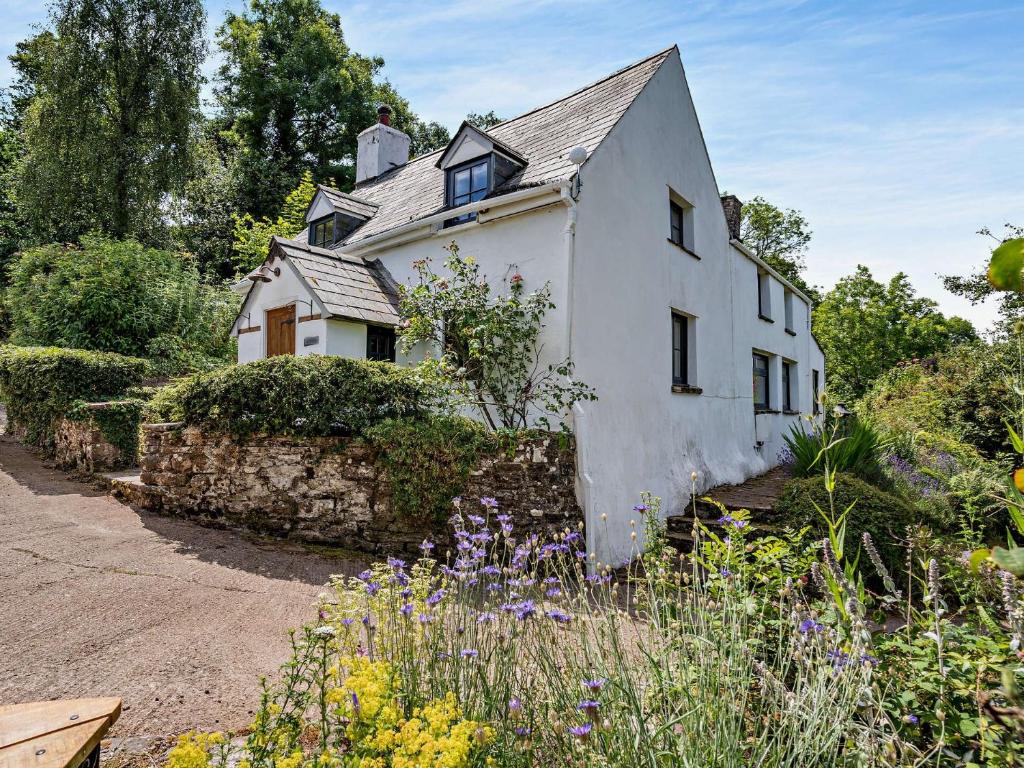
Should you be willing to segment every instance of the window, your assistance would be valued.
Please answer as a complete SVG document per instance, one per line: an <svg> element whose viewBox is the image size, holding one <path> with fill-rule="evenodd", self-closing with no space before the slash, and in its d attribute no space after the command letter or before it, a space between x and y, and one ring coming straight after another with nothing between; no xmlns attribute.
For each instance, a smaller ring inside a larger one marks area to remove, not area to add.
<svg viewBox="0 0 1024 768"><path fill-rule="evenodd" d="M682 206L673 201L670 201L670 240L677 245L684 246L684 214Z"/></svg>
<svg viewBox="0 0 1024 768"><path fill-rule="evenodd" d="M782 377L782 405L784 413L793 411L792 402L792 394L793 364L783 360L781 369Z"/></svg>
<svg viewBox="0 0 1024 768"><path fill-rule="evenodd" d="M820 395L819 391L820 385L820 374L818 370L812 369L812 395L813 399L812 408L812 412L815 416L820 414L821 406L819 399Z"/></svg>
<svg viewBox="0 0 1024 768"><path fill-rule="evenodd" d="M468 165L448 171L448 201L449 207L454 208L483 199L489 191L489 159L474 161ZM448 226L476 219L475 213L468 213L449 220L444 224Z"/></svg>
<svg viewBox="0 0 1024 768"><path fill-rule="evenodd" d="M676 386L689 386L689 340L688 336L689 330L689 320L686 316L673 312L672 317L672 383Z"/></svg>
<svg viewBox="0 0 1024 768"><path fill-rule="evenodd" d="M765 411L769 409L770 405L769 370L769 356L754 352L753 357L753 399L755 411Z"/></svg>
<svg viewBox="0 0 1024 768"><path fill-rule="evenodd" d="M760 318L768 321L772 321L771 314L770 289L770 278L768 273L758 270L757 277L758 313Z"/></svg>
<svg viewBox="0 0 1024 768"><path fill-rule="evenodd" d="M393 328L377 326L367 326L367 345L366 358L370 360L395 362L396 358L395 350L396 346L396 336Z"/></svg>
<svg viewBox="0 0 1024 768"><path fill-rule="evenodd" d="M792 291L786 290L784 294L784 302L785 330L790 334L795 336L794 321L794 300Z"/></svg>
<svg viewBox="0 0 1024 768"><path fill-rule="evenodd" d="M313 222L310 227L310 236L309 240L311 245L325 248L329 247L335 243L334 232L334 216Z"/></svg>

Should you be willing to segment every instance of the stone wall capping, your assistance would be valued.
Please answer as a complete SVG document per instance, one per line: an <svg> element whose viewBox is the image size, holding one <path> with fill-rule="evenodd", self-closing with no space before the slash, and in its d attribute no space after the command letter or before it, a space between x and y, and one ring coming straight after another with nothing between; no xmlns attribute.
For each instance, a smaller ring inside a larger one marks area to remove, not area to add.
<svg viewBox="0 0 1024 768"><path fill-rule="evenodd" d="M172 431L182 430L184 426L184 422L168 422L164 423L143 424L142 428L145 433L162 433Z"/></svg>

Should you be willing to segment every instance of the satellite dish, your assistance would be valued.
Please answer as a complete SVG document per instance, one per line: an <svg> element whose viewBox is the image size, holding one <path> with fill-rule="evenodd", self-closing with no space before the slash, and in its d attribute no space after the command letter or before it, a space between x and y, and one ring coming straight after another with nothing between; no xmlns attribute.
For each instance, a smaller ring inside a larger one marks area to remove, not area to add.
<svg viewBox="0 0 1024 768"><path fill-rule="evenodd" d="M588 152L586 148L582 146L575 146L569 152L568 157L570 162L578 166L583 164L588 159Z"/></svg>

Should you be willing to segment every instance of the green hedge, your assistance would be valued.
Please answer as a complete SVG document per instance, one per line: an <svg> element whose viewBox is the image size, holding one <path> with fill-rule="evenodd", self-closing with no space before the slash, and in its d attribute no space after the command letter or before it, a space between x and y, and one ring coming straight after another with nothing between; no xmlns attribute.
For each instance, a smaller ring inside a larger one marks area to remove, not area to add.
<svg viewBox="0 0 1024 768"><path fill-rule="evenodd" d="M177 421L209 431L243 437L254 434L306 436L359 435L372 426L388 419L423 415L435 401L438 387L417 369L401 367L391 363L349 359L333 356L310 355L301 357L279 356L192 376L162 390L151 401L146 414L146 421Z"/></svg>
<svg viewBox="0 0 1024 768"><path fill-rule="evenodd" d="M920 508L902 497L879 489L852 475L837 473L834 502L837 515L854 503L847 519L846 539L847 555L852 558L859 552L863 532L868 532L874 541L884 562L894 576L905 572L905 552L896 538L905 538L907 526L920 523L940 530L947 522L937 518L934 512ZM774 507L775 517L772 523L798 528L809 526L815 536L827 535L827 526L815 506L829 512L829 500L822 477L790 480ZM861 563L867 574L872 570L866 555L862 555Z"/></svg>
<svg viewBox="0 0 1024 768"><path fill-rule="evenodd" d="M391 419L369 429L366 436L377 452L388 476L394 510L406 516L443 522L451 508L451 500L463 492L470 474L483 454L497 450L498 441L482 424L464 417L429 416L419 419Z"/></svg>
<svg viewBox="0 0 1024 768"><path fill-rule="evenodd" d="M54 428L76 401L94 401L115 398L142 381L148 370L146 361L111 353L49 347L24 347L0 346L0 400L6 403L9 422L12 426L25 430L25 441L48 450L52 449Z"/></svg>

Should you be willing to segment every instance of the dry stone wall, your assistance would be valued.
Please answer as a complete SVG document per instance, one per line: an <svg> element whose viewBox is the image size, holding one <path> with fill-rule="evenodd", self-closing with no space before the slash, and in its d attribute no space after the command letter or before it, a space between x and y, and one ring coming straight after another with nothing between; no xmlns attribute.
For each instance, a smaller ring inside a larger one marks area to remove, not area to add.
<svg viewBox="0 0 1024 768"><path fill-rule="evenodd" d="M65 418L60 420L54 432L54 457L56 462L62 469L89 474L104 472L129 466L134 462L134 457L123 457L119 448L108 441L94 420L74 420ZM94 404L98 408L107 404Z"/></svg>
<svg viewBox="0 0 1024 768"><path fill-rule="evenodd" d="M362 441L348 438L292 438L256 437L240 441L228 436L211 435L175 424L143 425L142 472L145 506L166 513L190 517L204 523L374 553L411 554L428 535L441 544L449 543L447 528L432 519L411 519L392 509L390 483L372 448ZM484 496L497 498L501 512L512 515L518 532L548 533L577 525L584 519L575 497L575 452L553 436L524 441L512 452L485 457L471 474L464 493L467 505Z"/></svg>

